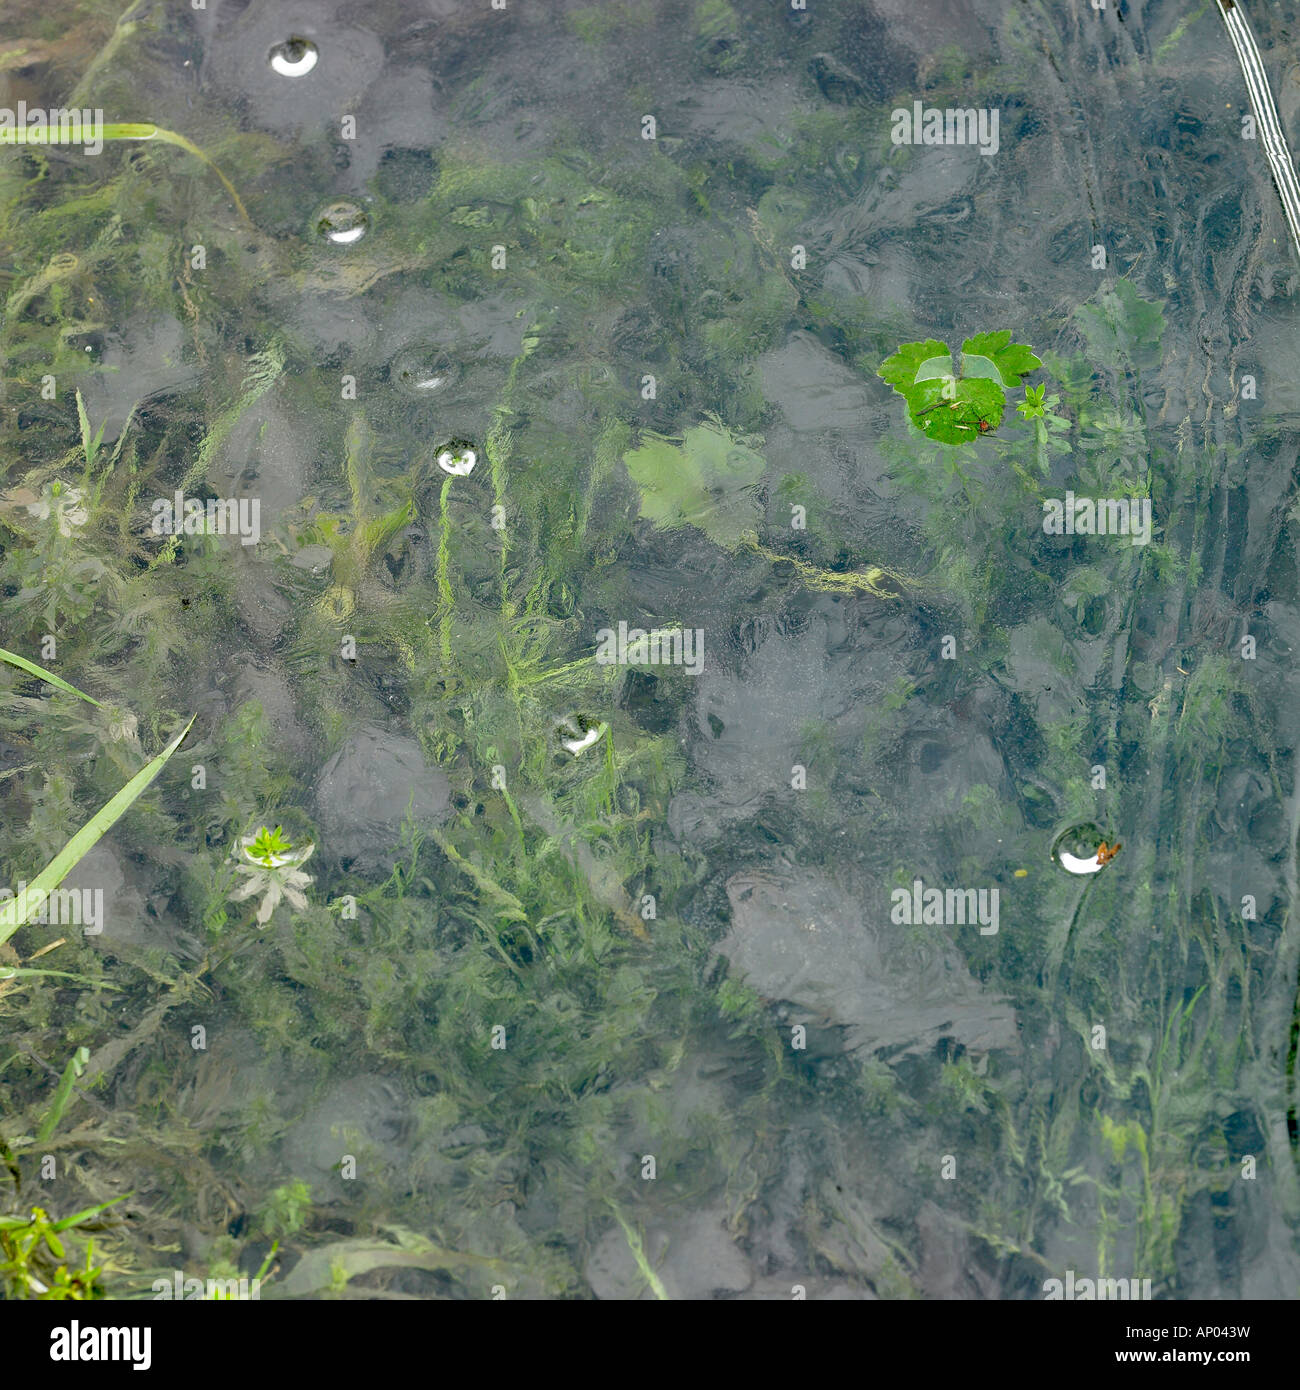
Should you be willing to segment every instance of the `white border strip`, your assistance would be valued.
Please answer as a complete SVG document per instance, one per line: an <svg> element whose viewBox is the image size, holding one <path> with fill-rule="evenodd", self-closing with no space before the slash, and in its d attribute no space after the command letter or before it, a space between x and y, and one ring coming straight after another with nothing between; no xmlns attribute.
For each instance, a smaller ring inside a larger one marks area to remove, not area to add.
<svg viewBox="0 0 1300 1390"><path fill-rule="evenodd" d="M1218 0L1220 10L1239 59L1274 180L1281 199L1296 251L1300 255L1300 186L1286 139L1282 130L1261 55L1244 13L1236 0Z"/></svg>

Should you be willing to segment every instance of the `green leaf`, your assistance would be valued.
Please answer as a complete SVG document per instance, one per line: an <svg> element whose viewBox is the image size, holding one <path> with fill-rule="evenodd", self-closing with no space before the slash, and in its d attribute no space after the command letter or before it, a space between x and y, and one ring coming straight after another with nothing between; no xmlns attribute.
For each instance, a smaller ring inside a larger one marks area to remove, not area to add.
<svg viewBox="0 0 1300 1390"><path fill-rule="evenodd" d="M627 453L623 459L640 494L640 515L662 529L671 530L688 524L702 530L714 542L731 550L739 545L745 533L756 529L763 515L763 505L754 487L766 470L765 460L750 444L732 435L717 419L691 429L678 441L647 431L640 447Z"/></svg>
<svg viewBox="0 0 1300 1390"><path fill-rule="evenodd" d="M263 825L260 827L247 851L250 857L258 860L269 867L273 866L273 858L291 853L292 843L283 837L282 826L277 826L273 832Z"/></svg>
<svg viewBox="0 0 1300 1390"><path fill-rule="evenodd" d="M101 445L107 424L107 420L102 422L97 433L92 435L89 419L79 388L76 392L76 401L81 435L83 454L88 472L92 470Z"/></svg>
<svg viewBox="0 0 1300 1390"><path fill-rule="evenodd" d="M963 359L968 356L986 359L993 364L1003 384L1011 388L1020 387L1022 375L1041 369L1042 363L1027 345L1012 342L1009 329L996 332L978 334L964 341L962 348ZM977 375L963 363L963 374Z"/></svg>
<svg viewBox="0 0 1300 1390"><path fill-rule="evenodd" d="M77 389L75 395L81 434L83 450L88 466L93 464L95 445L92 438L90 425L83 398L79 389Z"/></svg>
<svg viewBox="0 0 1300 1390"><path fill-rule="evenodd" d="M1121 279L1113 287L1101 290L1092 300L1076 309L1076 316L1087 343L1090 356L1100 365L1111 366L1130 362L1143 369L1159 365L1161 343L1165 326L1162 302L1142 299L1132 281Z"/></svg>
<svg viewBox="0 0 1300 1390"><path fill-rule="evenodd" d="M906 399L911 422L930 440L956 446L973 443L983 434L996 430L1002 423L1006 407L1005 388L1021 385L1021 374L1041 368L1041 362L1026 345L1012 343L1010 330L975 335L965 341L959 359L959 374L953 374L953 358L946 345L935 340L904 344L881 364L876 373Z"/></svg>
<svg viewBox="0 0 1300 1390"><path fill-rule="evenodd" d="M930 358L920 363L917 369L915 381L919 382L936 379L944 380L952 377L952 354L946 353L941 356Z"/></svg>
<svg viewBox="0 0 1300 1390"><path fill-rule="evenodd" d="M956 445L971 443L981 435L980 421L991 431L1001 424L1005 409L1005 397L999 385L984 378L959 379L948 378L943 382L919 382L907 396L910 419L927 437L937 442Z"/></svg>
<svg viewBox="0 0 1300 1390"><path fill-rule="evenodd" d="M111 1199L53 1223L51 1229L60 1232L73 1226L77 1225L127 1198L131 1194L124 1194L117 1198Z"/></svg>
<svg viewBox="0 0 1300 1390"><path fill-rule="evenodd" d="M72 1089L75 1081L84 1071L90 1057L89 1049L83 1046L77 1048L64 1071L48 1111L35 1137L38 1144L49 1141L71 1099ZM63 1253L59 1250L54 1252L61 1258Z"/></svg>
<svg viewBox="0 0 1300 1390"><path fill-rule="evenodd" d="M187 734L194 721L193 717L167 747L138 773L81 828L25 889L23 893L0 904L0 942L6 941L41 906L47 893L57 887L82 858L131 806L153 781Z"/></svg>
<svg viewBox="0 0 1300 1390"><path fill-rule="evenodd" d="M946 373L952 373L951 353L946 344L936 340L905 344L883 361L876 373L891 386L903 393L915 383L922 367L926 368L925 377L934 375L931 369L933 359L942 358L947 362Z"/></svg>
<svg viewBox="0 0 1300 1390"><path fill-rule="evenodd" d="M964 377L986 379L1002 385L1002 375L997 365L991 358L976 354L962 353L962 373Z"/></svg>
<svg viewBox="0 0 1300 1390"><path fill-rule="evenodd" d="M0 648L0 659L14 666L88 702L99 708L105 708L100 702L52 673L16 654Z"/></svg>

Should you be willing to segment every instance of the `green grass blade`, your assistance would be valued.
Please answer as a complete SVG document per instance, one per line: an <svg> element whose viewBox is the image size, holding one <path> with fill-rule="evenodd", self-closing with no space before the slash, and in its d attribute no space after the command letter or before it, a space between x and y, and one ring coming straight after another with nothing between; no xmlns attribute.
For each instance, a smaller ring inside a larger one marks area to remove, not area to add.
<svg viewBox="0 0 1300 1390"><path fill-rule="evenodd" d="M111 471L118 461L128 434L133 423L139 406L138 401L131 409L120 431L109 460L108 471ZM105 426L101 425L101 436Z"/></svg>
<svg viewBox="0 0 1300 1390"><path fill-rule="evenodd" d="M119 1202L123 1201L132 1194L128 1193L86 1209L52 1224L51 1229L59 1233L96 1215Z"/></svg>
<svg viewBox="0 0 1300 1390"><path fill-rule="evenodd" d="M607 1202L623 1230L628 1246L642 1276L647 1281L657 1300L668 1301L669 1296L660 1278L651 1266L645 1253L641 1236L633 1229L613 1202Z"/></svg>
<svg viewBox="0 0 1300 1390"><path fill-rule="evenodd" d="M62 1075L49 1109L36 1135L37 1143L42 1144L50 1139L70 1101L75 1081L84 1071L90 1057L89 1049L83 1046L77 1048Z"/></svg>
<svg viewBox="0 0 1300 1390"><path fill-rule="evenodd" d="M280 1248L280 1240L274 1240L257 1273L254 1278L258 1287L266 1280L268 1271Z"/></svg>
<svg viewBox="0 0 1300 1390"><path fill-rule="evenodd" d="M69 693L73 694L99 708L105 708L100 702L52 673L20 656L0 647L0 659Z"/></svg>
<svg viewBox="0 0 1300 1390"><path fill-rule="evenodd" d="M36 976L47 976L67 979L97 988L120 990L119 986L72 973L52 970L44 970L22 967L12 967L0 966L0 982L21 978Z"/></svg>
<svg viewBox="0 0 1300 1390"><path fill-rule="evenodd" d="M82 442L83 452L88 468L93 467L95 451L95 443L92 438L89 420L81 392L78 388L75 394Z"/></svg>
<svg viewBox="0 0 1300 1390"><path fill-rule="evenodd" d="M87 822L25 889L22 894L0 904L0 943L5 941L41 906L47 893L56 888L81 859L116 822L151 784L187 734L194 721L193 717L164 750L138 773Z"/></svg>
<svg viewBox="0 0 1300 1390"><path fill-rule="evenodd" d="M216 164L201 148L177 133L156 126L151 128L152 135L161 140L174 145L197 157L207 165L217 177L230 196L242 220L251 227L252 223L242 202L233 185L224 173ZM126 138L152 138L136 136ZM107 137L108 125L105 129Z"/></svg>
<svg viewBox="0 0 1300 1390"><path fill-rule="evenodd" d="M182 135L150 123L126 122L103 123L100 134L104 140L146 140L156 138L163 142L174 145L199 158L215 173L231 197L243 221L251 227L252 225L241 199L227 177L203 150ZM0 144L34 145L76 143L84 143L80 129L74 142L71 130L65 139L63 129L13 127L0 133Z"/></svg>

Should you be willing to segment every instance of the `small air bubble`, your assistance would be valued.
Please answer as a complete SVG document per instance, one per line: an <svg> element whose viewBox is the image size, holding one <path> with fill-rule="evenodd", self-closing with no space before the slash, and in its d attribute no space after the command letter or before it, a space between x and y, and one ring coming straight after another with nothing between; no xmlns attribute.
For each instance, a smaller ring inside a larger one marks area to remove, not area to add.
<svg viewBox="0 0 1300 1390"><path fill-rule="evenodd" d="M1072 826L1059 833L1053 841L1050 853L1052 860L1067 872L1076 875L1085 875L1099 872L1105 864L1098 850L1105 844L1105 837L1096 824L1089 822Z"/></svg>
<svg viewBox="0 0 1300 1390"><path fill-rule="evenodd" d="M453 476L465 476L471 473L477 462L477 454L473 446L464 441L451 441L437 453L437 463L441 470Z"/></svg>
<svg viewBox="0 0 1300 1390"><path fill-rule="evenodd" d="M570 714L560 721L558 728L561 746L575 758L598 742L609 729L606 723L591 720L580 714Z"/></svg>
<svg viewBox="0 0 1300 1390"><path fill-rule="evenodd" d="M315 44L307 39L295 37L275 46L270 52L268 59L270 66L277 74L290 77L300 77L312 72L319 59L319 52Z"/></svg>
<svg viewBox="0 0 1300 1390"><path fill-rule="evenodd" d="M414 345L402 350L392 361L389 371L390 380L405 392L420 396L443 391L455 377L455 369L449 357L440 350L426 346Z"/></svg>
<svg viewBox="0 0 1300 1390"><path fill-rule="evenodd" d="M351 245L360 240L368 230L369 218L365 211L355 203L345 201L331 202L319 211L314 220L315 233L319 238L335 245Z"/></svg>

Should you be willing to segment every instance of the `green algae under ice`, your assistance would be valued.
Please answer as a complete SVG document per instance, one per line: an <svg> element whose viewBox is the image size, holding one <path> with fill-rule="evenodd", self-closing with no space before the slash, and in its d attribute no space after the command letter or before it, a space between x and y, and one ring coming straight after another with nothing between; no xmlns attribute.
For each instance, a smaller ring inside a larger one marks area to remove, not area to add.
<svg viewBox="0 0 1300 1390"><path fill-rule="evenodd" d="M821 5L705 0L569 5L143 4L53 0L13 10L0 33L5 102L49 92L68 120L0 125L0 443L0 898L0 1035L0 1299L93 1290L114 1298L250 1275L273 1298L433 1300L823 1299L1040 1300L1059 1284L1148 1285L1159 1299L1287 1298L1300 1284L1300 907L1295 868L1300 481L1285 364L1298 314L1295 268L1259 141L1242 140L1247 89L1213 5L1111 6L1079 26L1067 6ZM1002 103L998 157L891 140L893 106L960 112ZM258 501L261 539L153 532L150 512L179 489L212 511ZM1150 541L1044 527L1067 496L1151 506ZM1286 74L1286 18L1245 0L1267 64ZM945 921L891 921L895 890L942 889ZM17 919L38 870L49 878L48 923ZM129 1220L86 1216L129 1193ZM974 927L997 892L1002 930Z"/></svg>

